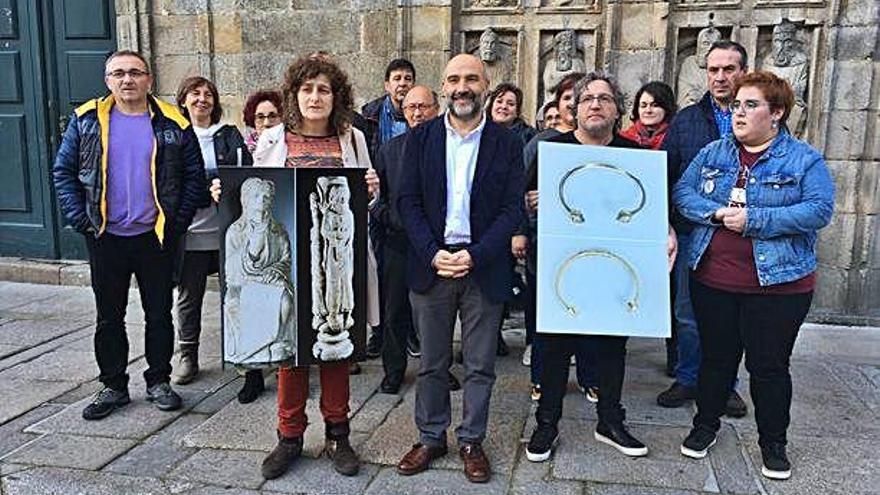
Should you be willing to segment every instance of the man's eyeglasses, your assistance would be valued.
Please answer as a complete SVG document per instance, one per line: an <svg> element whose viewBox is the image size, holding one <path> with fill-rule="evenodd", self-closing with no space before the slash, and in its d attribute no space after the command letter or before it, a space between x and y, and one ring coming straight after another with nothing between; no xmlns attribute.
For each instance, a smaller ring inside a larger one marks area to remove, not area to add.
<svg viewBox="0 0 880 495"><path fill-rule="evenodd" d="M126 75L130 76L134 79L138 79L145 76L149 75L149 72L137 69L132 69L127 71L123 70L115 70L111 72L106 73L106 75L115 79L120 80L124 79Z"/></svg>
<svg viewBox="0 0 880 495"><path fill-rule="evenodd" d="M766 102L762 102L755 100L747 100L743 101L735 100L729 104L730 112L738 112L741 108L746 113L750 113L754 111L758 108L765 105L770 105Z"/></svg>
<svg viewBox="0 0 880 495"><path fill-rule="evenodd" d="M255 115L255 121L273 121L279 118L279 114L275 113L264 114L258 113L256 114Z"/></svg>
<svg viewBox="0 0 880 495"><path fill-rule="evenodd" d="M602 105L609 105L614 103L614 97L608 94L602 94L600 95L585 95L581 97L579 103L586 103L587 105L591 105L597 101Z"/></svg>
<svg viewBox="0 0 880 495"><path fill-rule="evenodd" d="M409 103L411 104L403 105L403 109L407 111L413 111L418 110L423 112L435 106L431 104L421 103Z"/></svg>

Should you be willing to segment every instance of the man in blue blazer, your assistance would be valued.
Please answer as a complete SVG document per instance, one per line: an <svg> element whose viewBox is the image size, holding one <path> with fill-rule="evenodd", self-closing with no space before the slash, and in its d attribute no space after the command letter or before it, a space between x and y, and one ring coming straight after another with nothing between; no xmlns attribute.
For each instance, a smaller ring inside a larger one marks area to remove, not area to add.
<svg viewBox="0 0 880 495"><path fill-rule="evenodd" d="M422 340L422 354L416 393L415 419L420 432L420 439L398 464L399 474L410 475L426 470L432 460L447 453L446 430L451 421L448 374L456 316L461 319L461 337L465 371L462 420L456 432L466 477L472 482L488 482L491 468L481 445L485 437L491 393L495 378L494 366L498 327L511 282L510 240L524 213L522 147L516 136L486 118L482 110L488 81L482 61L471 55L461 53L450 60L444 72L443 91L449 105L446 114L411 131L405 145L404 160L408 168L401 185L397 206L410 242L407 272L414 318Z"/></svg>

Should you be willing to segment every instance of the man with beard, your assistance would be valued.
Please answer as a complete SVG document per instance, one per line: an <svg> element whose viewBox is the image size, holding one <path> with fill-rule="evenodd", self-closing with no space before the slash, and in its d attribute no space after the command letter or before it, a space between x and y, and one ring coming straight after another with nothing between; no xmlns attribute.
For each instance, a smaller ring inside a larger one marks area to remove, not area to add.
<svg viewBox="0 0 880 495"><path fill-rule="evenodd" d="M482 62L474 55L460 54L451 59L444 70L443 92L450 106L444 116L416 127L407 137L403 161L407 166L397 204L410 244L407 267L413 316L422 338L422 354L416 392L415 420L420 432L419 442L398 462L397 471L404 476L427 470L432 460L447 453L446 430L451 421L448 374L456 316L460 318L464 368L463 417L456 434L467 480L482 483L490 479L490 464L481 446L486 434L490 397L495 378L494 366L499 322L511 282L511 236L523 218L522 147L515 135L487 119L482 110L488 82Z"/></svg>
<svg viewBox="0 0 880 495"><path fill-rule="evenodd" d="M553 98L555 89L566 76L573 73L582 73L586 71L586 66L583 60L578 57L578 44L577 33L573 30L569 29L559 32L554 38L554 56L547 61L542 76L544 91L544 102L549 101Z"/></svg>
<svg viewBox="0 0 880 495"><path fill-rule="evenodd" d="M542 334L541 338L543 346L543 370L541 376L542 393L536 413L537 424L527 448L527 458L533 462L547 461L558 438L558 423L562 413L562 406L568 380L568 364L573 353L583 341L591 341L596 348L599 388L597 407L598 422L594 436L597 441L610 445L626 455L635 457L648 455L648 448L629 433L624 423L625 411L620 402L624 378L627 336L595 336L556 334ZM548 142L629 148L641 148L638 144L619 136L620 120L625 111L623 95L616 83L608 76L599 72L592 72L577 82L574 89L575 100L573 111L578 126L575 130L550 138ZM538 158L529 166L527 199L529 210L538 210L537 172ZM674 233L670 228L668 251L670 268L675 257L676 244Z"/></svg>
<svg viewBox="0 0 880 495"><path fill-rule="evenodd" d="M803 137L806 125L806 97L809 74L808 58L799 32L798 25L784 18L781 23L773 28L772 49L772 56L763 64L765 69L788 81L792 87L795 97L795 104L787 120L789 129L792 134L799 138Z"/></svg>

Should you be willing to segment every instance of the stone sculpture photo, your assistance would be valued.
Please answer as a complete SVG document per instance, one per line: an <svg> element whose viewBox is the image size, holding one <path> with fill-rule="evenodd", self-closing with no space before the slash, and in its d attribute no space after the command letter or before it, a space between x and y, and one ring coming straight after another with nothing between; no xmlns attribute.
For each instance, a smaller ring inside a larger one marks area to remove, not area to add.
<svg viewBox="0 0 880 495"><path fill-rule="evenodd" d="M697 37L696 52L686 57L681 63L678 74L677 83L678 104L679 108L694 104L700 100L706 91L706 56L713 43L721 40L723 36L721 32L712 25L699 31Z"/></svg>
<svg viewBox="0 0 880 495"><path fill-rule="evenodd" d="M553 55L546 61L542 76L544 98L543 103L554 99L554 90L561 80L567 75L576 72L586 72L586 64L578 54L578 36L574 30L569 29L560 32L554 36Z"/></svg>
<svg viewBox="0 0 880 495"><path fill-rule="evenodd" d="M354 288L353 284L354 264L354 215L350 207L351 194L346 177L318 177L315 191L309 194L309 200L312 224L310 232L312 292L312 328L317 334L312 351L315 358L322 361L335 361L350 357L355 349L348 330L354 326Z"/></svg>
<svg viewBox="0 0 880 495"><path fill-rule="evenodd" d="M515 54L513 48L503 41L497 32L488 26L480 35L479 40L479 45L473 51L483 61L489 81L490 87L494 87L503 82L513 82L515 77L514 70L514 62Z"/></svg>
<svg viewBox="0 0 880 495"><path fill-rule="evenodd" d="M774 73L790 83L795 95L795 104L791 111L787 122L789 129L793 135L799 138L803 138L805 133L807 120L807 106L806 99L809 76L809 61L801 31L796 24L784 19L781 23L773 28L772 39L772 52L769 58L762 64L764 69Z"/></svg>
<svg viewBox="0 0 880 495"><path fill-rule="evenodd" d="M243 182L240 189L241 216L230 225L225 234L224 265L225 291L223 303L225 360L237 364L255 364L276 363L294 359L296 355L294 288L291 279L291 245L287 230L273 215L275 184L271 181L252 176Z"/></svg>

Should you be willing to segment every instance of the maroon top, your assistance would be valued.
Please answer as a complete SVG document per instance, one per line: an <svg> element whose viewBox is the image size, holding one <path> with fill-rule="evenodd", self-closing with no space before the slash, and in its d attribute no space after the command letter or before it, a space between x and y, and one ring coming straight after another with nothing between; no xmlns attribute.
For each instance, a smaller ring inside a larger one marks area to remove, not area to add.
<svg viewBox="0 0 880 495"><path fill-rule="evenodd" d="M798 294L811 292L815 284L815 272L795 281L763 287L759 283L755 263L752 239L723 227L716 230L694 273L695 278L705 285L728 292L754 294ZM739 156L741 165L735 187L744 188L750 173L751 168L764 152L751 153L739 145Z"/></svg>

